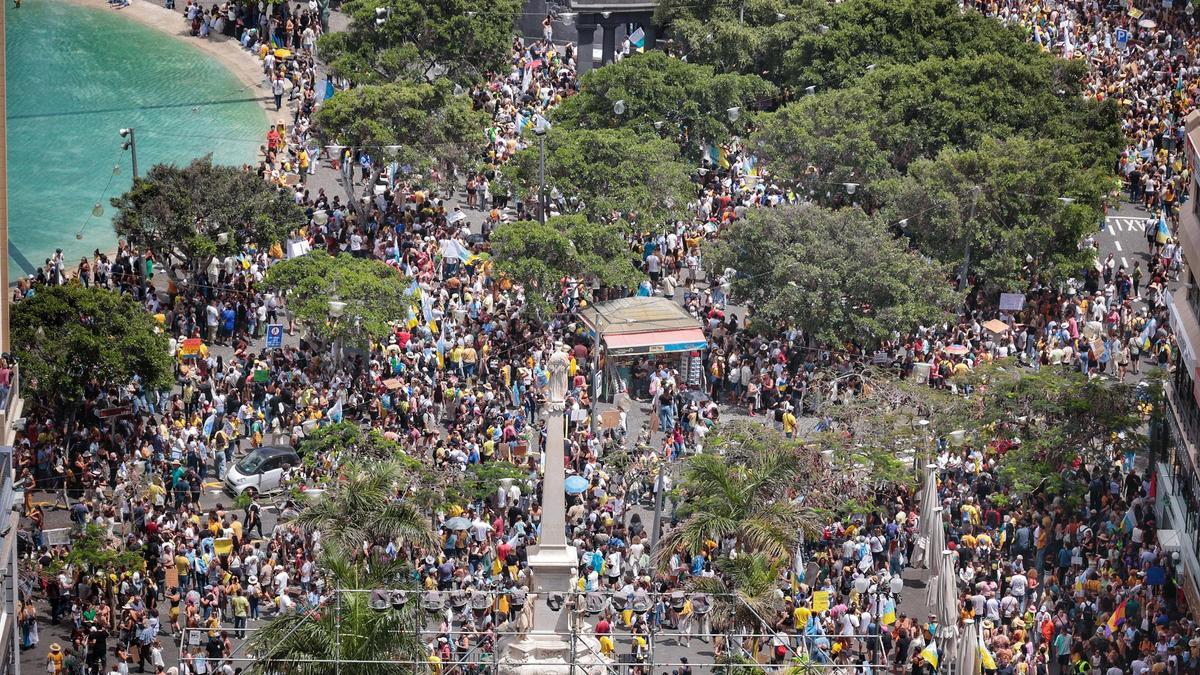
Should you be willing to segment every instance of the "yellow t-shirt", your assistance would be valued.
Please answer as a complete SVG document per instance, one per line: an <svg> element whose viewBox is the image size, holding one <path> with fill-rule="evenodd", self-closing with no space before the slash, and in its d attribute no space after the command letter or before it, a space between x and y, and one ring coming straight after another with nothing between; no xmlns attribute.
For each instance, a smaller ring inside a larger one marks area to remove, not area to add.
<svg viewBox="0 0 1200 675"><path fill-rule="evenodd" d="M812 613L808 607L802 606L797 606L793 611L793 618L795 629L802 629L807 625Z"/></svg>

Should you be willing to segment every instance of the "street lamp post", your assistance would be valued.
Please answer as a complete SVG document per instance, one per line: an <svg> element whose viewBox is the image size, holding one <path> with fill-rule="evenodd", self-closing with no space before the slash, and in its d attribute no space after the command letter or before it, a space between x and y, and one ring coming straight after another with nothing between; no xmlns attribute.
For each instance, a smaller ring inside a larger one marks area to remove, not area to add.
<svg viewBox="0 0 1200 675"><path fill-rule="evenodd" d="M546 221L547 204L545 182L545 135L551 127L550 122L540 115L536 115L534 121L533 130L539 141L539 223L544 225Z"/></svg>
<svg viewBox="0 0 1200 675"><path fill-rule="evenodd" d="M119 129L119 134L122 138L126 138L122 145L122 150L131 150L132 170L134 179L139 177L137 158L135 130L133 127Z"/></svg>
<svg viewBox="0 0 1200 675"><path fill-rule="evenodd" d="M971 255L971 239L968 232L964 232L964 256L959 275L958 291L961 292L965 291L966 287ZM981 187L977 185L971 188L972 199L967 220L964 224L964 231L969 223L974 220L978 199L981 191Z"/></svg>
<svg viewBox="0 0 1200 675"><path fill-rule="evenodd" d="M336 323L344 312L346 303L335 298L328 302L330 315ZM334 357L335 367L340 368L342 359L343 341L341 330L335 339L334 350Z"/></svg>

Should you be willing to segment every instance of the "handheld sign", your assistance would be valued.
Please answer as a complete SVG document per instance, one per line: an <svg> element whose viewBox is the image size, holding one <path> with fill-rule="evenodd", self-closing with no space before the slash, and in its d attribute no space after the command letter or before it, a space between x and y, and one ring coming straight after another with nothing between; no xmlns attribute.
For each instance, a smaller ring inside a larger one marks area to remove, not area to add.
<svg viewBox="0 0 1200 675"><path fill-rule="evenodd" d="M268 324L266 331L266 348L271 349L277 349L282 347L283 339L283 324Z"/></svg>

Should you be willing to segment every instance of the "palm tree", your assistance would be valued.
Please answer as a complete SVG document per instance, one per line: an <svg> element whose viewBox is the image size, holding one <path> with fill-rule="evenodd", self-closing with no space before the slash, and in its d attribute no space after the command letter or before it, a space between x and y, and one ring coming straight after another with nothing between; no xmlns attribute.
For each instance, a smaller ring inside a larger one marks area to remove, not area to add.
<svg viewBox="0 0 1200 675"><path fill-rule="evenodd" d="M711 615L715 621L714 630L747 630L758 635L772 628L771 622L784 605L781 589L782 572L786 569L786 562L764 553L750 553L731 558L723 558L717 564L718 575L711 577L697 577L692 580L691 588L694 592L708 594L712 599Z"/></svg>
<svg viewBox="0 0 1200 675"><path fill-rule="evenodd" d="M291 612L273 619L252 634L246 645L246 652L253 660L245 671L249 675L328 675L337 671L337 663L342 664L344 672L359 675L407 675L424 671L428 655L420 635L423 619L417 598L412 597L400 608L389 607L381 610L370 607L370 591L344 591L335 593L320 607L304 612ZM411 569L402 564L381 560L355 562L337 554L331 547L320 561L327 580L336 588L359 589L411 589Z"/></svg>
<svg viewBox="0 0 1200 675"><path fill-rule="evenodd" d="M734 536L739 551L761 552L785 560L794 549L800 532L820 534L816 512L791 497L792 493L806 494L807 483L821 480L823 461L819 453L761 425L732 424L722 431L715 446L723 449L724 455L702 454L688 460L680 483L682 524L667 535L658 553L661 564L680 548L691 555L704 550L709 542Z"/></svg>
<svg viewBox="0 0 1200 675"><path fill-rule="evenodd" d="M361 551L363 542L398 541L400 545L428 546L436 542L428 519L410 502L395 499L396 487L407 481L407 472L395 462L381 462L368 465L349 464L345 467L343 479L337 482L331 491L309 504L291 521L306 532L321 531L322 540L343 556L350 557Z"/></svg>

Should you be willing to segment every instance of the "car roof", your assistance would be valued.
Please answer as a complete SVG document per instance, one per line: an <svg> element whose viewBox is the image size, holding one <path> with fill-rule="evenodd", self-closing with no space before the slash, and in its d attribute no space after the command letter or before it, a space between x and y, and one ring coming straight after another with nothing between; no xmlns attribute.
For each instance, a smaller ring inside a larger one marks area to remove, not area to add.
<svg viewBox="0 0 1200 675"><path fill-rule="evenodd" d="M252 452L258 452L264 456L271 457L285 455L297 455L297 452L292 448L285 446L264 446L253 449Z"/></svg>

